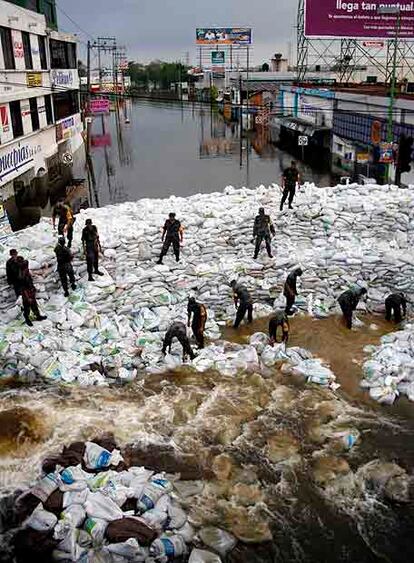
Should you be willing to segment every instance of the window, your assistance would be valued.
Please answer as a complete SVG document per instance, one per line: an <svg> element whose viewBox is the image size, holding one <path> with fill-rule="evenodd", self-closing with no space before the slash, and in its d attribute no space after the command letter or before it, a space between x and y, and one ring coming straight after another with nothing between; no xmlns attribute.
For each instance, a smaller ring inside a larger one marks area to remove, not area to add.
<svg viewBox="0 0 414 563"><path fill-rule="evenodd" d="M0 31L2 48L4 60L5 69L9 69L14 70L15 68L15 61L14 57L13 44L11 34L11 29L3 27L0 27Z"/></svg>
<svg viewBox="0 0 414 563"><path fill-rule="evenodd" d="M27 0L25 8L29 10L36 11L36 12L39 11L39 1L37 0Z"/></svg>
<svg viewBox="0 0 414 563"><path fill-rule="evenodd" d="M21 112L20 101L14 101L9 103L13 132L15 138L19 137L23 135L23 125Z"/></svg>
<svg viewBox="0 0 414 563"><path fill-rule="evenodd" d="M66 118L79 112L79 100L77 91L71 91L67 92L64 92L53 95L54 105L54 113L56 121Z"/></svg>
<svg viewBox="0 0 414 563"><path fill-rule="evenodd" d="M51 68L62 69L72 69L77 68L76 53L76 45L73 43L67 43L62 41L52 40L50 41L51 61Z"/></svg>
<svg viewBox="0 0 414 563"><path fill-rule="evenodd" d="M49 125L53 124L53 117L52 108L51 95L47 95L45 96L44 97L45 101L45 105L47 124Z"/></svg>
<svg viewBox="0 0 414 563"><path fill-rule="evenodd" d="M32 125L32 131L36 131L40 128L39 119L37 102L37 98L30 98L29 100Z"/></svg>
<svg viewBox="0 0 414 563"><path fill-rule="evenodd" d="M31 49L30 38L29 33L25 32L22 32L22 36L24 52L24 56L26 69L33 69L33 65Z"/></svg>
<svg viewBox="0 0 414 563"><path fill-rule="evenodd" d="M76 45L73 43L67 43L68 61L68 67L66 68L73 69L77 68L76 51Z"/></svg>
<svg viewBox="0 0 414 563"><path fill-rule="evenodd" d="M39 35L38 38L39 52L41 65L41 69L46 70L47 70L47 63L46 46L45 37Z"/></svg>
<svg viewBox="0 0 414 563"><path fill-rule="evenodd" d="M44 0L43 3L43 12L46 18L47 23L52 27L56 27L56 13L55 9L54 2L49 0Z"/></svg>

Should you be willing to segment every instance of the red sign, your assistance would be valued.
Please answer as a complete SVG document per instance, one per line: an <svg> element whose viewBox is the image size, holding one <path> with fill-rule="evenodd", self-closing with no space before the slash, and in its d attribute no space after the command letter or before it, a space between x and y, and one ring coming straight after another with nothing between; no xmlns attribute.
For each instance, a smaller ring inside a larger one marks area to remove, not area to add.
<svg viewBox="0 0 414 563"><path fill-rule="evenodd" d="M7 106L3 105L4 106L0 106L0 119L1 127L4 133L8 132L10 128L9 125L9 119L8 115Z"/></svg>
<svg viewBox="0 0 414 563"><path fill-rule="evenodd" d="M327 37L335 38L348 37L356 39L363 38L393 39L396 35L398 26L398 18L400 18L400 24L399 37L403 39L414 38L414 2L387 3L382 0L371 0L367 2L343 0L305 0L305 36L321 38ZM382 13L380 8L398 6L402 8L400 15Z"/></svg>
<svg viewBox="0 0 414 563"><path fill-rule="evenodd" d="M379 41L374 40L370 41L363 41L363 46L367 48L383 48L385 44L384 41Z"/></svg>
<svg viewBox="0 0 414 563"><path fill-rule="evenodd" d="M96 114L108 114L110 110L110 101L107 99L95 99L90 102L90 109L91 113Z"/></svg>
<svg viewBox="0 0 414 563"><path fill-rule="evenodd" d="M108 132L107 134L97 135L92 135L91 138L91 143L92 147L106 147L111 146L111 136Z"/></svg>
<svg viewBox="0 0 414 563"><path fill-rule="evenodd" d="M14 41L13 48L14 46L14 54L16 58L24 58L24 52L23 43L20 41Z"/></svg>

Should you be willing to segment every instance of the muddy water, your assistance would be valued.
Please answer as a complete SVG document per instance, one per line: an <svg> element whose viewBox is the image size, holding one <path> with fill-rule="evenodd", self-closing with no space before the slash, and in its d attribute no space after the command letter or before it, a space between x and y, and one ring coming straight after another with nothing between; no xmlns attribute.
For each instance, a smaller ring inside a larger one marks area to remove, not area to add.
<svg viewBox="0 0 414 563"><path fill-rule="evenodd" d="M395 507L364 494L358 467L377 457L389 461L396 460L408 470L414 463L414 446L411 439L412 432L398 410L394 413L368 404L356 384L361 370L352 359L362 360L364 345L378 343L380 336L393 328L377 318L364 320L379 326L377 331L360 330L350 333L341 328L338 320L314 321L304 318L294 318L291 327L291 345L304 346L330 362L344 388L339 394L316 386L308 386L299 378L287 377L275 369L264 377L254 373L227 378L213 372L198 374L188 370L148 377L145 381L121 388L24 388L4 390L0 398L0 484L3 491L27 486L38 474L41 459L73 440L91 438L103 431L112 431L122 447L135 442L136 448L129 448L128 457L136 464L156 465L159 469L181 471L187 479L197 480L196 493L187 498L186 505L192 521L198 526L215 525L228 529L243 542L229 558L231 562L252 561L351 562L400 561L401 548L408 554L414 551L414 536L409 528L413 515L410 507ZM358 432L361 438L350 452L346 451L338 435L347 431ZM243 339L250 333L264 328L266 321L260 321L253 327L244 328L236 336L230 328L226 332L229 340ZM262 548L250 548L251 542L265 542Z"/></svg>
<svg viewBox="0 0 414 563"><path fill-rule="evenodd" d="M290 331L289 346L297 346L305 348L315 355L329 363L341 386L341 393L347 398L369 406L373 409L379 409L411 420L414 426L414 407L407 398L401 397L392 407L383 407L371 399L368 392L361 388L359 384L362 376L361 366L367 357L364 347L371 345L378 345L381 337L397 329L396 325L387 321L379 315L357 315L363 322L365 326L350 331L344 326L341 315L333 315L325 319L311 319L303 314L290 319ZM268 332L268 319L261 319L256 321L251 325L244 325L237 331L227 327L223 332L223 338L241 343L246 343L250 335L256 332Z"/></svg>

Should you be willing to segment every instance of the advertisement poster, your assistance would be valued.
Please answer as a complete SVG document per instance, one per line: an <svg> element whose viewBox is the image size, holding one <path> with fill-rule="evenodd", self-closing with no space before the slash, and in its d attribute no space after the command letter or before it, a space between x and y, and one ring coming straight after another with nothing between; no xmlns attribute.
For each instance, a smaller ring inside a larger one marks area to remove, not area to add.
<svg viewBox="0 0 414 563"><path fill-rule="evenodd" d="M196 28L196 43L200 45L213 45L217 44L238 45L250 45L252 42L252 32L251 28Z"/></svg>
<svg viewBox="0 0 414 563"><path fill-rule="evenodd" d="M392 7L398 6L400 10L400 27L399 34L400 38L414 38L414 1L403 1L396 3L388 3L378 0L352 2L341 0L305 0L305 36L317 38L334 38L338 37L390 39L394 38L397 32L398 22L398 14L380 14L381 7Z"/></svg>
<svg viewBox="0 0 414 563"><path fill-rule="evenodd" d="M380 146L380 162L384 164L390 164L394 162L394 144L392 143L381 143Z"/></svg>

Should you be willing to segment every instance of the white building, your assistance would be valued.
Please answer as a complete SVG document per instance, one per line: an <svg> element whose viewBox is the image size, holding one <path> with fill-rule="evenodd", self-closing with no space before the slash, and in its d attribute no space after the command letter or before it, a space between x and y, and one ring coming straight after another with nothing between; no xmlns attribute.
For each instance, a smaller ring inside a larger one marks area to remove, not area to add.
<svg viewBox="0 0 414 563"><path fill-rule="evenodd" d="M76 162L84 160L82 126L79 103L79 81L77 67L76 37L48 29L43 15L0 0L0 201L6 207L12 224L19 208L34 206L45 207L49 194L63 187L72 174L76 174ZM66 153L72 154L75 165L73 169L63 163L62 156ZM21 222L21 218L15 221L15 226Z"/></svg>

